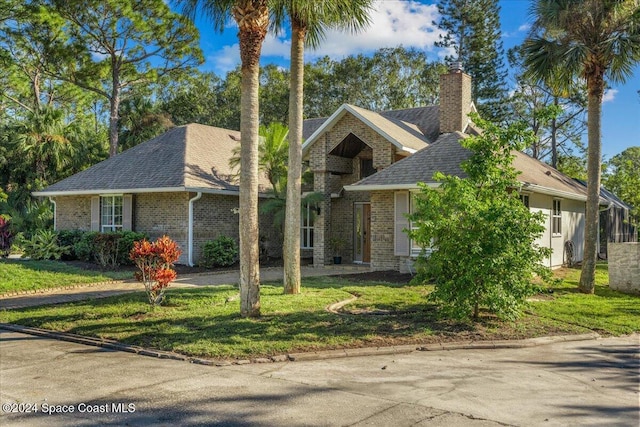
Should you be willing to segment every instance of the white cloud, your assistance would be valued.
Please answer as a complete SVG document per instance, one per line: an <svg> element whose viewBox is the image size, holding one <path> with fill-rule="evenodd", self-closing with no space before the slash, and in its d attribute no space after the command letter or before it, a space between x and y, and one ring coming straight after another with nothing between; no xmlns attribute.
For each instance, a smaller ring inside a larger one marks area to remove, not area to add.
<svg viewBox="0 0 640 427"><path fill-rule="evenodd" d="M309 58L327 55L338 59L352 54L369 53L384 47L395 47L400 45L431 51L434 47L434 43L442 32L432 22L438 20L437 6L423 4L413 1L384 1L378 0L375 4L375 9L371 14L371 23L369 27L360 33L354 34L332 30L327 32L326 37L316 51L309 51Z"/></svg>
<svg viewBox="0 0 640 427"><path fill-rule="evenodd" d="M207 57L207 62L211 62L215 71L218 73L223 75L232 70L240 63L240 59L239 44L236 44L224 46L222 49Z"/></svg>
<svg viewBox="0 0 640 427"><path fill-rule="evenodd" d="M525 23L525 24L520 25L518 29L518 32L526 32L530 30L531 29L531 25L529 23Z"/></svg>
<svg viewBox="0 0 640 427"><path fill-rule="evenodd" d="M609 89L604 92L604 93L602 101L603 103L612 102L614 101L616 94L617 96L618 90L616 89Z"/></svg>
<svg viewBox="0 0 640 427"><path fill-rule="evenodd" d="M374 5L374 9L371 14L371 24L363 31L356 34L334 30L327 31L326 35L317 50L306 49L305 54L306 61L327 55L335 59L341 59L352 54L369 53L384 47L395 47L401 45L407 48L415 48L428 51L434 51L434 43L443 32L431 23L438 20L437 6L433 5L428 5L413 1L399 1L377 0ZM225 46L206 59L212 63L215 70L220 73L224 73L234 68L240 62L238 44ZM265 40L262 50L262 56L286 59L290 59L290 46L291 40L282 35L269 34ZM437 56L442 57L452 53L452 49L437 49Z"/></svg>

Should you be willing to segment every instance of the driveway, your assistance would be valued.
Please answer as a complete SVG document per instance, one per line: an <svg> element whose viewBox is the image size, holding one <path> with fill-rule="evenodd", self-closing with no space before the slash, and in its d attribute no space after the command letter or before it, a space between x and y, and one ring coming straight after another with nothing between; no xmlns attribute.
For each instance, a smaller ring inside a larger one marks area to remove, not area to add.
<svg viewBox="0 0 640 427"><path fill-rule="evenodd" d="M640 335L561 343L523 349L434 351L398 355L213 367L118 352L0 330L0 399L4 410L38 408L38 413L0 414L0 425L7 426L172 425L315 426L398 426L413 425L446 426L496 426L500 425L545 426L590 425L639 426ZM65 412L46 415L42 409Z"/></svg>

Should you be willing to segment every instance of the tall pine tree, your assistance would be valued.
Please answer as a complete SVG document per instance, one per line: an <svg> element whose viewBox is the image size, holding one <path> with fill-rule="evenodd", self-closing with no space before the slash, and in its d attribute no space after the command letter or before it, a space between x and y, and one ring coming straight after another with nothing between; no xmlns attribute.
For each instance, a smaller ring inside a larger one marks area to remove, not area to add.
<svg viewBox="0 0 640 427"><path fill-rule="evenodd" d="M464 69L473 79L472 96L481 116L485 119L496 122L501 122L506 113L502 105L507 93L505 80L507 74L504 64L504 52L501 35L498 0L440 0L437 5L441 20L434 24L447 33L436 43L436 47L451 48L456 52L445 59L449 62L458 61L462 62Z"/></svg>

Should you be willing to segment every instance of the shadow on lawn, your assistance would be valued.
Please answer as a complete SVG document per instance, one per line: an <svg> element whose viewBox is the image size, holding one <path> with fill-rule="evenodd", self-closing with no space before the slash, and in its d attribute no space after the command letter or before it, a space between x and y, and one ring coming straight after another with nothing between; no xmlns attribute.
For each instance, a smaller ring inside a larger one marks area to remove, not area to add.
<svg viewBox="0 0 640 427"><path fill-rule="evenodd" d="M292 308L292 312L265 311L260 319L240 318L237 299L226 304L227 298L238 293L235 288L228 286L221 287L182 289L173 295L169 293L167 306L152 308L146 303L146 295L140 293L121 295L117 297L79 302L64 306L52 313L51 308L25 310L15 310L14 314L24 312L24 317L15 318L14 322L84 335L115 339L125 343L195 355L225 357L237 352L237 347L253 356L278 354L283 352L309 350L320 348L340 348L357 345L390 345L404 340L429 342L432 335L448 336L465 332L473 336L476 325L441 320L437 318L434 306L426 304L404 305L402 312L383 316L369 315L338 315L325 311L323 306Z"/></svg>

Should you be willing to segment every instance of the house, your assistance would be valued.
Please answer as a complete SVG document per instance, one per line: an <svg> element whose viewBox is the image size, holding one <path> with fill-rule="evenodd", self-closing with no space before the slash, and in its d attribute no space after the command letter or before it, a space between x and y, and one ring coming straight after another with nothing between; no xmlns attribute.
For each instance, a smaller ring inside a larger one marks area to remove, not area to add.
<svg viewBox="0 0 640 427"><path fill-rule="evenodd" d="M229 164L233 148L239 145L240 132L197 124L190 124L173 128L152 140L147 141L33 194L50 198L54 205L54 226L56 230L112 231L129 230L147 233L152 240L166 233L183 248L179 263L192 265L198 262L204 243L221 235L232 237L238 241L238 227L239 187ZM260 228L272 256L280 256L281 246L274 235L270 218L262 216ZM265 176L260 176L261 200L265 200L269 183Z"/></svg>
<svg viewBox="0 0 640 427"><path fill-rule="evenodd" d="M412 228L406 216L412 210L412 196L418 189L417 182L438 186L432 179L434 172L464 176L460 164L472 154L460 145L460 139L479 133L468 117L475 109L471 99L471 78L458 67L453 68L440 79L440 105L381 112L376 112L345 104L328 118L305 120L303 156L313 174L313 185L304 191L320 192L323 200L305 208L314 215L303 215L301 230L301 256L312 258L315 267L331 263L334 255L340 255L345 262L369 264L372 270L406 270L420 251L403 230ZM192 265L198 262L204 242L223 234L238 240L238 186L228 161L240 139L239 132L202 125L192 124L178 127L33 194L50 198L55 206L55 228L103 231L130 230L146 232L152 239L167 233L184 249L179 263ZM514 166L521 172L519 193L523 202L532 210L546 213L545 232L536 243L554 250L545 263L551 267L560 266L569 259L580 262L583 253L586 189L584 185L564 175L551 167L520 152L515 152ZM282 248L271 219L263 215L260 219L261 236L270 255L279 257ZM329 244L332 239L342 239L345 247L341 253L333 253ZM269 186L266 176L261 176L261 201L266 200Z"/></svg>
<svg viewBox="0 0 640 427"><path fill-rule="evenodd" d="M460 139L478 133L468 116L475 108L471 100L471 78L455 65L440 81L440 105L379 113L344 104L330 118L308 121L306 132L308 137L303 146L303 155L314 175L313 190L323 194L313 226L314 244L312 250L314 266L330 263L333 253L326 243L332 238L346 238L346 250L340 254L346 262L369 263L373 270L406 270L421 248L415 246L403 230L412 227L405 215L412 210L412 194L418 190L417 182L438 186L432 179L434 172L464 176L459 164L472 154L459 144ZM552 268L562 265L566 259L565 248L571 246L573 260L582 260L585 216L586 188L553 168L518 151L514 162L522 185L519 190L523 201L533 211L542 211L547 215L546 232L537 240L539 245L552 248L554 252L545 263Z"/></svg>

